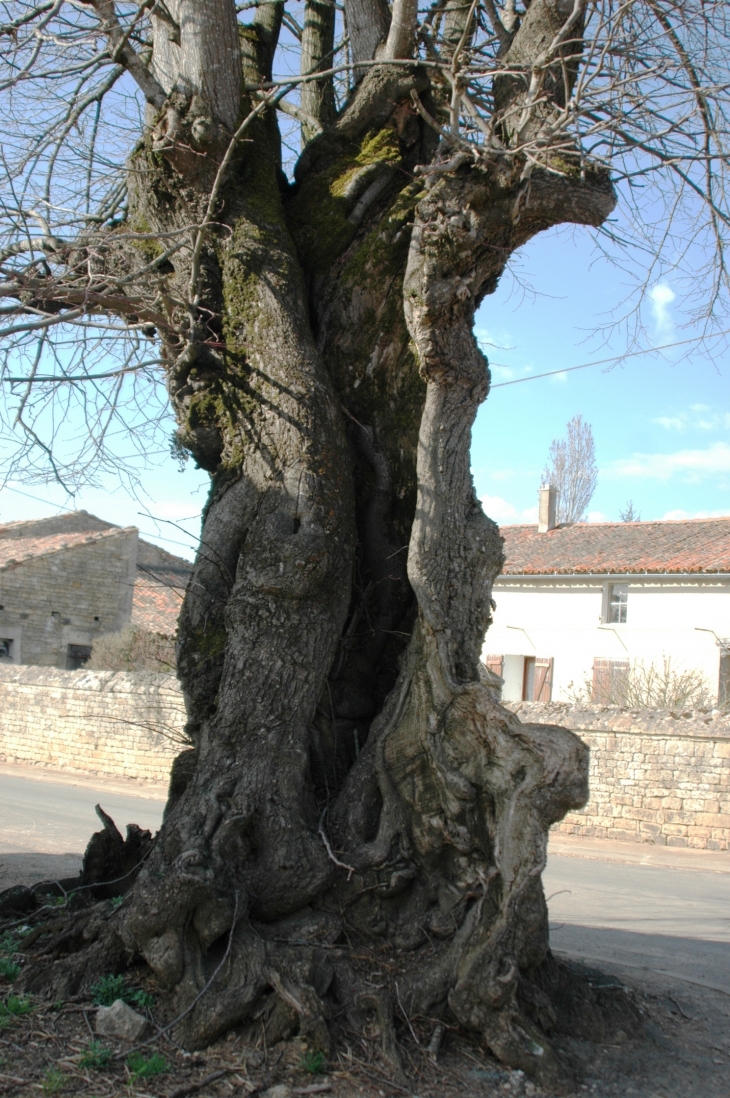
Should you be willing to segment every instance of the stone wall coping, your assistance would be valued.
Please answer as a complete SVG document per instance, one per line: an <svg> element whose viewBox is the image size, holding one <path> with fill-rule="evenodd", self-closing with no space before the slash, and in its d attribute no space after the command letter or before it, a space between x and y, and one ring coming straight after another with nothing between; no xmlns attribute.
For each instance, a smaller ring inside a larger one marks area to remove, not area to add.
<svg viewBox="0 0 730 1098"><path fill-rule="evenodd" d="M707 740L730 739L730 713L718 710L677 712L658 708L632 709L615 706L580 704L557 702L522 702L503 702L505 707L527 722L558 724L575 731L661 736L669 739L686 738Z"/></svg>
<svg viewBox="0 0 730 1098"><path fill-rule="evenodd" d="M175 675L171 673L107 671L82 669L71 671L39 666L0 664L0 686L11 685L59 689L88 692L126 694L168 694L176 699L181 695L181 687Z"/></svg>

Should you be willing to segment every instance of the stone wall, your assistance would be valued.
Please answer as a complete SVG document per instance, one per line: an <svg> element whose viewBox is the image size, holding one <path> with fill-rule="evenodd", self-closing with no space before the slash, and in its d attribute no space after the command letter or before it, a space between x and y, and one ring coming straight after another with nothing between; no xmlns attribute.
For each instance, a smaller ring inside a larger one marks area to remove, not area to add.
<svg viewBox="0 0 730 1098"><path fill-rule="evenodd" d="M525 722L560 724L576 732L591 748L590 797L585 809L570 814L553 829L563 834L713 850L730 850L730 714L715 711L678 714L665 710L630 710L598 705L577 706L560 703L521 703L508 704Z"/></svg>
<svg viewBox="0 0 730 1098"><path fill-rule="evenodd" d="M186 746L183 735L185 709L179 685L173 675L138 672L64 671L47 668L2 665L0 669L0 761L106 777L128 777L150 782L167 782L172 759Z"/></svg>
<svg viewBox="0 0 730 1098"><path fill-rule="evenodd" d="M662 710L633 711L612 707L522 702L508 705L526 722L560 724L573 730L591 747L590 798L585 810L569 814L554 830L566 834L716 850L730 850L730 714L694 713L678 715ZM184 748L185 711L179 684L172 675L81 670L72 672L47 668L0 665L0 761L107 777L126 777L151 782L167 782L172 758Z"/></svg>

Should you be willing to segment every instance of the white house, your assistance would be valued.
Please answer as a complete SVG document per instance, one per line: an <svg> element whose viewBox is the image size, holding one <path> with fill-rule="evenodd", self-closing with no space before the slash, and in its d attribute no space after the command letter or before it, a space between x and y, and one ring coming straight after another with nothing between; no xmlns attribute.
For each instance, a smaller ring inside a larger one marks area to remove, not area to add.
<svg viewBox="0 0 730 1098"><path fill-rule="evenodd" d="M721 704L730 701L730 518L650 522L555 525L555 491L547 488L540 491L540 524L504 526L506 564L493 589L497 609L483 649L483 661L504 680L503 700L567 700L588 683L592 685L593 701L607 701L611 681L634 665L662 667L667 656L674 672L699 671Z"/></svg>

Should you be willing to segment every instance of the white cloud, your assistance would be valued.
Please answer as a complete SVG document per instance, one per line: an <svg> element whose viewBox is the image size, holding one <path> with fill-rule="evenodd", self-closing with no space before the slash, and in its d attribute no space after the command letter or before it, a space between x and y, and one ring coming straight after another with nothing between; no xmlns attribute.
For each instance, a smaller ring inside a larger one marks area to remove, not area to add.
<svg viewBox="0 0 730 1098"><path fill-rule="evenodd" d="M718 442L704 449L686 449L667 454L658 453L654 454L636 453L629 458L616 460L609 467L608 471L619 477L641 477L662 480L668 480L678 475L691 480L698 480L707 475L730 473L730 444Z"/></svg>
<svg viewBox="0 0 730 1098"><path fill-rule="evenodd" d="M587 517L587 521L590 523L602 523L611 521L606 514L599 510L598 510L588 512Z"/></svg>
<svg viewBox="0 0 730 1098"><path fill-rule="evenodd" d="M502 525L521 523L537 523L538 511L537 506L526 508L521 511L508 501L498 495L482 495L481 500L482 506L487 516Z"/></svg>
<svg viewBox="0 0 730 1098"><path fill-rule="evenodd" d="M669 334L673 327L673 320L671 314L670 307L676 298L674 291L665 283L660 282L649 291L649 297L658 335L665 336Z"/></svg>
<svg viewBox="0 0 730 1098"><path fill-rule="evenodd" d="M482 506L486 514L497 522L512 519L517 515L517 509L511 504L500 496L482 495L481 500Z"/></svg>
<svg viewBox="0 0 730 1098"><path fill-rule="evenodd" d="M691 417L682 411L676 415L660 416L655 418L651 421L667 430L685 431L687 428L702 431L712 431L730 427L730 413L725 412L707 415L701 413L713 413L707 405L697 404L690 406L690 411L694 412L695 416Z"/></svg>
<svg viewBox="0 0 730 1098"><path fill-rule="evenodd" d="M511 380L517 377L523 377L528 376L534 371L534 367L530 365L519 367L502 363L495 363L490 361L489 366L493 379L495 383Z"/></svg>
<svg viewBox="0 0 730 1098"><path fill-rule="evenodd" d="M662 517L663 520L675 520L724 517L730 515L730 508L723 510L702 510L694 512L688 512L681 509L677 509L666 512Z"/></svg>
<svg viewBox="0 0 730 1098"><path fill-rule="evenodd" d="M662 416L654 419L651 421L669 430L683 430L686 425L686 417L675 416L677 417Z"/></svg>
<svg viewBox="0 0 730 1098"><path fill-rule="evenodd" d="M562 371L561 372L554 374L550 379L551 382L556 383L563 383L567 382L567 373Z"/></svg>

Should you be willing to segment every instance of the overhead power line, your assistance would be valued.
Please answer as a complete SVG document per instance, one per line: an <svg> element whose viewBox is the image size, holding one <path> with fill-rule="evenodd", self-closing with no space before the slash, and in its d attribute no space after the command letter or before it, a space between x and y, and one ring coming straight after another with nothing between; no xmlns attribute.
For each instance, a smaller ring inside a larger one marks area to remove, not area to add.
<svg viewBox="0 0 730 1098"><path fill-rule="evenodd" d="M701 341L707 337L698 336L683 340L633 352L627 352L623 354L600 360L596 360L570 367L545 372L535 375L528 375L524 377L496 383L491 385L490 389L536 380L547 377L562 374L591 367L621 362L623 359L641 356ZM730 334L730 329L715 333L714 338Z"/></svg>

